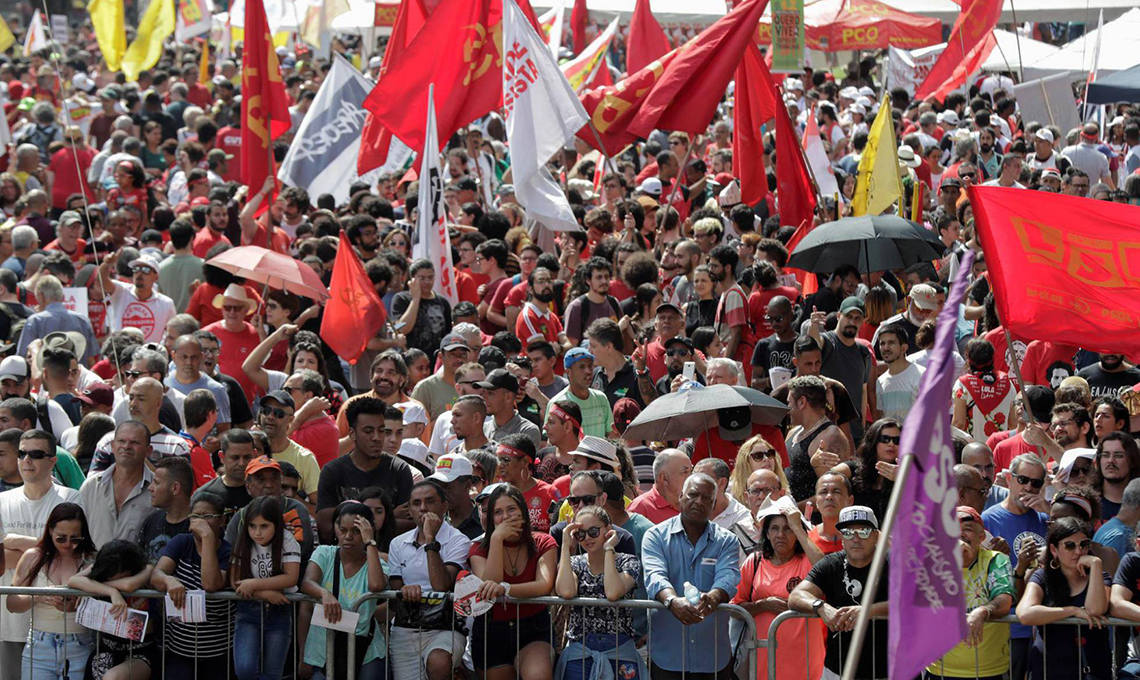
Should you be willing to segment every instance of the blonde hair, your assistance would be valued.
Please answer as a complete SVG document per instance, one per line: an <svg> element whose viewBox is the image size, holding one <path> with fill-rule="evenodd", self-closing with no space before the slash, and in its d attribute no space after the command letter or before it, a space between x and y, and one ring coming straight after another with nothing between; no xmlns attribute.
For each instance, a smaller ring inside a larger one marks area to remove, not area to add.
<svg viewBox="0 0 1140 680"><path fill-rule="evenodd" d="M750 457L753 451L762 447L766 450L776 451L774 447L761 435L755 435L741 445L729 482L728 492L744 505L748 507L747 492L747 480L753 471L750 464ZM780 481L781 488L786 491L791 490L777 451L776 463L774 471Z"/></svg>

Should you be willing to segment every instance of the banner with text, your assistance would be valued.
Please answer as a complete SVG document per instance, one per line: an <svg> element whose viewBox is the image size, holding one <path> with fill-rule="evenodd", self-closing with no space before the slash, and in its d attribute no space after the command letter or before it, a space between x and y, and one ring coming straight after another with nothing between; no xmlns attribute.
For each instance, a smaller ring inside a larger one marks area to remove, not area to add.
<svg viewBox="0 0 1140 680"><path fill-rule="evenodd" d="M804 0L771 0L772 32L772 61L770 71L774 73L800 73L802 70L805 47Z"/></svg>

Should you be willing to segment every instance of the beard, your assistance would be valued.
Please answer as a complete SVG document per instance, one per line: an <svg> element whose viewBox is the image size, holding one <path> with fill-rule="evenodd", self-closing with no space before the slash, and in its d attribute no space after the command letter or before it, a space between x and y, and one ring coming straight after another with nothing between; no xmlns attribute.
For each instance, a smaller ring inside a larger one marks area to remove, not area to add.
<svg viewBox="0 0 1140 680"><path fill-rule="evenodd" d="M1114 370L1120 367L1123 362L1123 357L1120 355L1103 355L1100 359L1100 363L1105 370Z"/></svg>
<svg viewBox="0 0 1140 680"><path fill-rule="evenodd" d="M853 338L857 337L858 331L856 327L852 325L846 325L840 333L846 338Z"/></svg>
<svg viewBox="0 0 1140 680"><path fill-rule="evenodd" d="M992 144L983 144L978 147L982 153L990 153L994 148Z"/></svg>
<svg viewBox="0 0 1140 680"><path fill-rule="evenodd" d="M533 294L535 300L540 301L538 302L548 303L553 300L554 296L553 289L540 292L535 290Z"/></svg>

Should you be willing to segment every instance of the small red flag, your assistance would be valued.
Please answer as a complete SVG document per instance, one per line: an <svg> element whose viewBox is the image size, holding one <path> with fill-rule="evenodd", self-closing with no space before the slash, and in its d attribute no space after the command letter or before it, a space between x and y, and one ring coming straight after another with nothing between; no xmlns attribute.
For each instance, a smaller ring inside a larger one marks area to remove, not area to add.
<svg viewBox="0 0 1140 680"><path fill-rule="evenodd" d="M965 82L969 74L973 73L988 56L996 44L991 35L1000 18L1003 4L1002 0L963 0L962 9L948 39L946 48L940 55L915 93L915 100L921 100L932 94L941 99Z"/></svg>
<svg viewBox="0 0 1140 680"><path fill-rule="evenodd" d="M262 0L247 0L245 7L245 46L242 62L241 145L240 180L253 191L260 189L268 176L275 174L270 154L271 141L286 133L292 127L289 105Z"/></svg>
<svg viewBox="0 0 1140 680"><path fill-rule="evenodd" d="M1135 357L1140 351L1140 299L1135 292L1140 280L1137 275L1140 246L1140 207L1065 195L1034 192L1028 195L1025 189L971 186L968 191L1001 323L1015 335L1105 353L1122 353Z"/></svg>
<svg viewBox="0 0 1140 680"><path fill-rule="evenodd" d="M705 132L747 46L754 43L758 22L769 0L745 0L727 14L677 50L677 55L663 72L628 126L628 131L645 139L656 129L687 132L694 135Z"/></svg>
<svg viewBox="0 0 1140 680"><path fill-rule="evenodd" d="M571 23L573 50L575 54L579 54L585 49L589 42L586 34L588 22L588 12L586 0L575 0L571 14Z"/></svg>
<svg viewBox="0 0 1140 680"><path fill-rule="evenodd" d="M341 233L329 289L332 295L326 304L321 325L320 336L337 355L355 364L372 338L377 334L387 320L387 313L381 300L346 235Z"/></svg>
<svg viewBox="0 0 1140 680"><path fill-rule="evenodd" d="M649 0L637 0L629 28L629 33L627 49L627 73L634 73L668 53L671 49L667 36L654 17L652 13Z"/></svg>
<svg viewBox="0 0 1140 680"><path fill-rule="evenodd" d="M764 162L764 146L760 127L775 116L777 97L768 69L756 44L752 43L746 49L735 76L736 87L735 96L733 138L733 173L741 182L742 202L753 205L768 194L768 183Z"/></svg>
<svg viewBox="0 0 1140 680"><path fill-rule="evenodd" d="M780 105L775 117L775 145L777 164L776 170L777 182L777 207L781 223L799 228L806 224L809 230L817 203L813 186L804 159L799 137L785 107Z"/></svg>

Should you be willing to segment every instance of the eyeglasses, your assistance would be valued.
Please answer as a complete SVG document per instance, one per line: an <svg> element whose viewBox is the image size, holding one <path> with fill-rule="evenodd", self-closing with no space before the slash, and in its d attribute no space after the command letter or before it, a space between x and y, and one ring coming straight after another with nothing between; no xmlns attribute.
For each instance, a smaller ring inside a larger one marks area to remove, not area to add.
<svg viewBox="0 0 1140 680"><path fill-rule="evenodd" d="M477 386L480 381L472 380L466 381L457 381L457 385Z"/></svg>
<svg viewBox="0 0 1140 680"><path fill-rule="evenodd" d="M1043 487L1045 482L1045 478L1033 478L1026 475L1014 474L1013 477L1020 485L1030 485L1035 489L1039 489Z"/></svg>
<svg viewBox="0 0 1140 680"><path fill-rule="evenodd" d="M574 531L572 535L576 541L583 541L587 536L591 538L596 538L601 535L602 527L591 527L587 529Z"/></svg>
<svg viewBox="0 0 1140 680"><path fill-rule="evenodd" d="M1078 542L1074 541L1063 541L1061 545L1067 550L1072 551L1078 548L1082 550L1088 550L1091 545L1091 539L1084 539Z"/></svg>
<svg viewBox="0 0 1140 680"><path fill-rule="evenodd" d="M771 323L779 323L783 322L786 316L782 315L773 316L771 315L767 315L763 318L767 321Z"/></svg>
<svg viewBox="0 0 1140 680"><path fill-rule="evenodd" d="M21 460L28 457L35 461L42 460L46 458L55 456L54 452L39 450L32 450L28 451L20 450L17 454L18 459Z"/></svg>
<svg viewBox="0 0 1140 680"><path fill-rule="evenodd" d="M245 310L247 308L243 305L223 305L222 309L226 312L240 312Z"/></svg>
<svg viewBox="0 0 1140 680"><path fill-rule="evenodd" d="M273 416L274 418L281 419L291 414L284 410L280 408L272 407L262 407L261 412L264 414Z"/></svg>
<svg viewBox="0 0 1140 680"><path fill-rule="evenodd" d="M73 544L78 545L84 541L84 536L54 536L53 540L56 544L61 545Z"/></svg>
<svg viewBox="0 0 1140 680"><path fill-rule="evenodd" d="M220 352L220 347L216 348L209 348L203 347L201 351L204 355L206 354L215 355Z"/></svg>
<svg viewBox="0 0 1140 680"><path fill-rule="evenodd" d="M684 356L692 356L692 351L686 348L684 349L671 349L666 351L666 355L669 357Z"/></svg>
<svg viewBox="0 0 1140 680"><path fill-rule="evenodd" d="M208 520L222 518L225 516L221 514L190 514L188 519L195 519Z"/></svg>
<svg viewBox="0 0 1140 680"><path fill-rule="evenodd" d="M775 457L776 453L774 450L763 450L761 451L754 451L749 454L750 459L757 462L763 461L762 460L767 457Z"/></svg>
<svg viewBox="0 0 1140 680"><path fill-rule="evenodd" d="M569 496L566 501L573 507L577 507L580 505L591 505L595 503L597 495L584 495L580 496Z"/></svg>
<svg viewBox="0 0 1140 680"><path fill-rule="evenodd" d="M764 497L769 495L775 491L774 489L766 487L752 487L747 490L747 495L754 497Z"/></svg>
<svg viewBox="0 0 1140 680"><path fill-rule="evenodd" d="M881 444L893 444L898 445L901 441L901 435L897 436L893 436L884 434L880 434L878 437L877 442Z"/></svg>
<svg viewBox="0 0 1140 680"><path fill-rule="evenodd" d="M857 536L861 539L865 540L869 538L875 529L871 527L861 527L859 528L846 528L839 530L842 537L850 539Z"/></svg>

